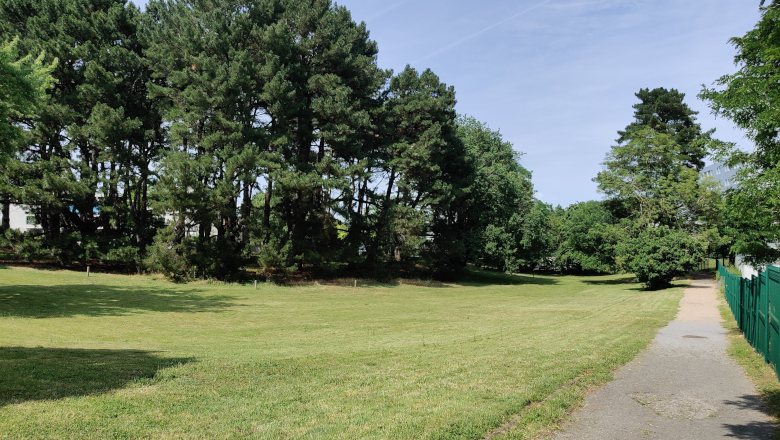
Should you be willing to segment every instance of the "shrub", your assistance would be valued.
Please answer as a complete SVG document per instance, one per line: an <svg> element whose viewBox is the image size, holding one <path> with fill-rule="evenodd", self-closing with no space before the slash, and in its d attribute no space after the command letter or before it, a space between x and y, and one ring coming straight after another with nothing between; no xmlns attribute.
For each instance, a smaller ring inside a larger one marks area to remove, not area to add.
<svg viewBox="0 0 780 440"><path fill-rule="evenodd" d="M672 229L666 226L643 229L637 236L624 240L616 245L616 249L625 270L632 272L636 275L637 279L650 289L656 289L669 286L674 277L683 275L697 268L700 261L705 257L707 244L691 236L687 231Z"/></svg>

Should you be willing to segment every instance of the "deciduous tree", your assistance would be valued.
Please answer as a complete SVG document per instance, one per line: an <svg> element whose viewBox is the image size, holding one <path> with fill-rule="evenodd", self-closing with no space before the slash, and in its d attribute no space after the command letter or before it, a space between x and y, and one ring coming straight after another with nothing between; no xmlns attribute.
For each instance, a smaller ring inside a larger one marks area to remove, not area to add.
<svg viewBox="0 0 780 440"><path fill-rule="evenodd" d="M720 77L713 88L703 88L699 96L708 102L713 114L732 120L756 146L752 151L743 151L730 144L724 144L717 150L719 158L733 166L741 163L742 167L737 173L736 186L727 190L727 209L732 220L729 224L734 241L732 252L745 255L747 261L759 265L780 260L780 251L776 244L780 242L780 129L780 113L778 109L780 96L780 4L776 1L770 1L761 11L761 18L754 28L741 37L735 37L730 40L738 51L734 59L738 69L735 73Z"/></svg>

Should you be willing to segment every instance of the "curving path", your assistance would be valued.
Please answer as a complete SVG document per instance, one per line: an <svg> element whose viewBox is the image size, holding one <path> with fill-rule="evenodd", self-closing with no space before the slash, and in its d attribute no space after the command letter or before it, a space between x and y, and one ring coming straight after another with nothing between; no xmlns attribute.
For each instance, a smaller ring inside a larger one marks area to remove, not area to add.
<svg viewBox="0 0 780 440"><path fill-rule="evenodd" d="M705 439L771 439L773 426L770 418L763 413L758 395L742 369L725 353L728 343L719 312L714 280L696 280L686 290L676 319L659 331L649 347L615 373L615 380L590 394L586 399L584 407L574 414L574 420L552 438L556 440Z"/></svg>

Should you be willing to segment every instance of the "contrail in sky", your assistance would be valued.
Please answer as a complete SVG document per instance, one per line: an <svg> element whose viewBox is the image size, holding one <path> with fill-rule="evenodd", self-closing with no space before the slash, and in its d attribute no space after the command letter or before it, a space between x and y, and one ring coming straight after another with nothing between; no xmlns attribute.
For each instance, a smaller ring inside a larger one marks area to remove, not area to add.
<svg viewBox="0 0 780 440"><path fill-rule="evenodd" d="M516 18L521 15L552 1L554 0L546 0L516 14L504 19L485 28L446 46L423 57L411 63L415 64L445 51L479 35L491 29Z"/></svg>
<svg viewBox="0 0 780 440"><path fill-rule="evenodd" d="M404 4L412 0L406 0L395 4L366 19L368 21L375 19L399 7Z"/></svg>

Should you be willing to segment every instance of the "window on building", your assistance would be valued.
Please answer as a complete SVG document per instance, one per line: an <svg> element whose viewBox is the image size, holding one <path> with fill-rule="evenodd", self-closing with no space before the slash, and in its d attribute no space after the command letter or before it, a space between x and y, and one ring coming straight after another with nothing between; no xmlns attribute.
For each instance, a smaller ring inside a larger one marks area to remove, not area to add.
<svg viewBox="0 0 780 440"><path fill-rule="evenodd" d="M26 218L26 224L29 225L36 225L35 216L33 215L27 215Z"/></svg>

